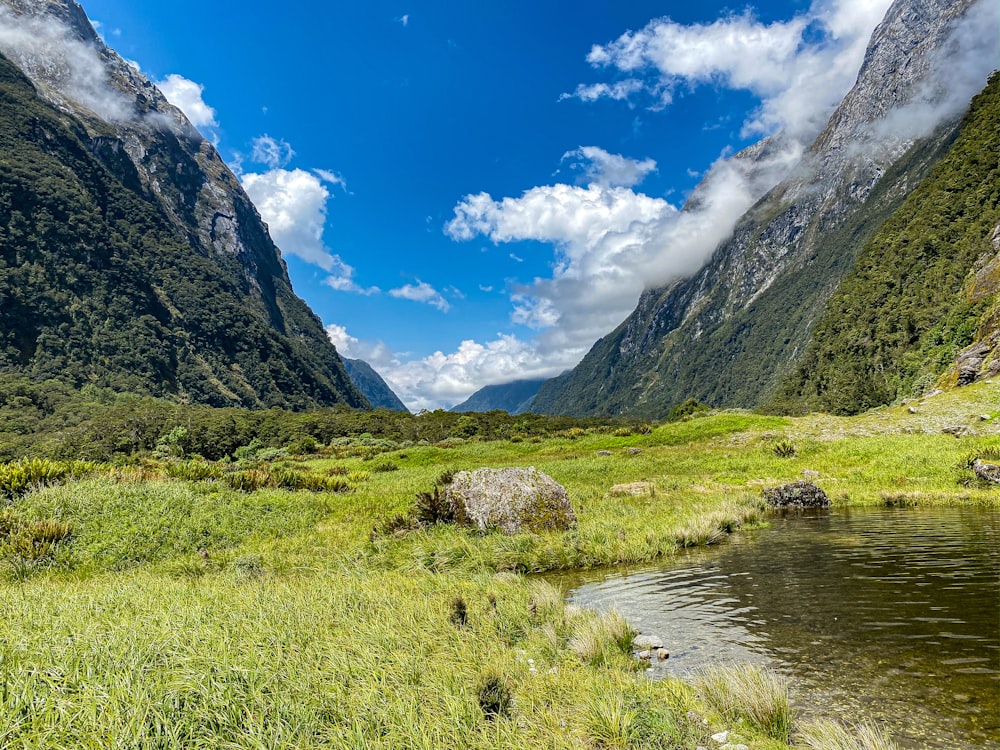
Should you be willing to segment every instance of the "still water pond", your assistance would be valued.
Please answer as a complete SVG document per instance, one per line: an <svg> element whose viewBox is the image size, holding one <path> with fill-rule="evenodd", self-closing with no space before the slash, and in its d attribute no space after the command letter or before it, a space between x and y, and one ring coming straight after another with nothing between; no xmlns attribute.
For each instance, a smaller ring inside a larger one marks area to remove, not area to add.
<svg viewBox="0 0 1000 750"><path fill-rule="evenodd" d="M884 723L904 748L1000 748L1000 512L985 510L940 508L895 510L885 509L801 513L775 517L770 528L735 536L722 546L692 551L655 568L574 575L558 579L573 603L601 610L616 608L644 633L661 636L671 658L652 666L654 676L669 674L683 676L711 664L758 663L772 666L793 677L795 703L804 715L820 714L854 723L865 717Z"/></svg>

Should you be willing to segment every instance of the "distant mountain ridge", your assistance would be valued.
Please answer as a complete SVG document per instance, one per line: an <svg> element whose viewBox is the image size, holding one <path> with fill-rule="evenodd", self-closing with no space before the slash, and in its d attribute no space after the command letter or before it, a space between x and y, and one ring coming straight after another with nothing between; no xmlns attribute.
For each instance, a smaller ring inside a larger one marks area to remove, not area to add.
<svg viewBox="0 0 1000 750"><path fill-rule="evenodd" d="M342 360L346 370L352 382L368 400L373 408L385 408L396 411L408 412L409 410L385 381L373 367L363 360L343 357Z"/></svg>
<svg viewBox="0 0 1000 750"><path fill-rule="evenodd" d="M214 149L148 79L100 41L81 7L71 0L0 0L0 25L23 32L5 35L0 62L0 347L0 372L26 374L35 379L51 378L220 406L304 408L337 404L368 408L368 401L351 382L319 319L292 290L285 265L247 194Z"/></svg>
<svg viewBox="0 0 1000 750"><path fill-rule="evenodd" d="M988 7L985 0L896 0L873 34L857 81L792 175L773 189L740 219L732 236L718 247L710 262L693 277L644 292L634 312L614 331L599 341L572 372L546 382L532 405L536 412L576 415L619 414L665 417L672 407L691 397L715 406L757 406L771 401L800 361L826 305L866 243L949 150L958 133L958 121L976 90L962 91L969 81L949 82L935 66L937 58L954 49L956 22ZM919 136L915 123L937 116L941 124L928 136Z"/></svg>
<svg viewBox="0 0 1000 750"><path fill-rule="evenodd" d="M450 410L454 412L483 412L497 410L506 411L513 415L531 412L534 398L546 379L529 379L511 382L507 384L486 386L475 393L465 401Z"/></svg>

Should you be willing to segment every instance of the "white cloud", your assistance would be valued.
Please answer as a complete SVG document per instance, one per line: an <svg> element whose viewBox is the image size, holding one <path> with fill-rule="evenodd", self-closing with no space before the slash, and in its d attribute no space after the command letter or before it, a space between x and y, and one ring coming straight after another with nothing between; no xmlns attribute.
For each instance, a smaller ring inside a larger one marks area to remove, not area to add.
<svg viewBox="0 0 1000 750"><path fill-rule="evenodd" d="M112 85L106 68L95 45L86 42L62 22L51 16L44 15L14 14L7 8L0 5L0 50L9 57L35 82L42 81L64 97L85 107L106 121L121 122L135 119L136 113L132 100Z"/></svg>
<svg viewBox="0 0 1000 750"><path fill-rule="evenodd" d="M272 170L283 168L291 161L295 154L290 144L282 139L276 139L266 134L254 139L252 143L251 158L254 162L266 166Z"/></svg>
<svg viewBox="0 0 1000 750"><path fill-rule="evenodd" d="M469 240L481 235L498 244L530 240L553 244L555 255L552 276L511 287L512 322L540 331L532 345L538 357L575 364L598 338L612 330L632 311L643 288L658 286L697 272L718 245L731 233L737 219L768 190L789 173L802 151L793 141L783 149L773 145L770 156L757 160L721 158L713 167L684 212L667 202L626 188L593 183L586 187L561 184L532 188L519 197L496 200L486 193L466 196L455 208L455 216L444 229L454 240Z"/></svg>
<svg viewBox="0 0 1000 750"><path fill-rule="evenodd" d="M390 290L389 294L396 298L405 299L422 303L428 304L444 312L450 311L450 305L440 292L436 290L429 284L418 279L416 284L407 284L400 288Z"/></svg>
<svg viewBox="0 0 1000 750"><path fill-rule="evenodd" d="M345 178L338 173L325 169L315 168L312 171L323 180L331 185L338 186L346 192L347 190L347 184Z"/></svg>
<svg viewBox="0 0 1000 750"><path fill-rule="evenodd" d="M325 327L327 336L336 347L340 355L352 359L360 359L366 362L381 373L383 369L399 365L399 361L391 350L381 340L374 343L364 342L349 334L345 326L330 324Z"/></svg>
<svg viewBox="0 0 1000 750"><path fill-rule="evenodd" d="M577 98L585 102L592 102L605 98L617 101L627 100L631 96L646 88L646 84L641 80L632 78L623 80L610 84L604 83L586 84L579 84L573 93L564 93L560 95L559 100Z"/></svg>
<svg viewBox="0 0 1000 750"><path fill-rule="evenodd" d="M278 168L262 173L244 173L241 178L242 184L269 228L271 236L284 254L293 255L332 273L342 270L344 264L323 244L323 233L327 215L327 202L331 194L317 175L300 169L288 170Z"/></svg>
<svg viewBox="0 0 1000 750"><path fill-rule="evenodd" d="M362 287L356 283L354 279L355 269L343 261L339 255L334 255L332 267L326 270L331 274L322 282L334 290L370 296L382 291L376 286L368 287Z"/></svg>
<svg viewBox="0 0 1000 750"><path fill-rule="evenodd" d="M214 109L205 102L203 98L204 86L188 79L178 74L170 74L164 80L154 82L170 103L180 109L195 127L202 128L217 127L216 114Z"/></svg>
<svg viewBox="0 0 1000 750"><path fill-rule="evenodd" d="M346 327L334 324L326 327L327 334L342 356L363 359L374 367L406 405L413 411L449 408L463 401L483 386L530 378L542 378L556 375L575 364L576 360L543 356L532 342L525 342L512 335L498 334L495 339L484 344L471 340L462 341L455 352L448 354L439 351L419 359L405 360L402 355L393 352L381 341L373 344L362 341L348 333Z"/></svg>
<svg viewBox="0 0 1000 750"><path fill-rule="evenodd" d="M818 132L835 106L854 82L872 31L883 16L891 0L816 0L808 11L786 21L762 23L750 11L721 18L711 23L683 25L666 18L655 19L638 31L626 33L607 45L595 45L586 59L594 66L629 75L628 90L615 88L627 82L578 86L575 96L586 101L607 97L620 100L645 89L657 107L669 104L674 93L684 86L713 85L750 92L760 99L760 106L748 116L744 126L745 134L762 134L784 129L795 135L811 136Z"/></svg>
<svg viewBox="0 0 1000 750"><path fill-rule="evenodd" d="M571 160L570 168L582 170L586 183L612 187L633 187L641 183L647 175L656 170L656 162L652 159L637 160L610 153L598 147L586 146L565 153L562 158L563 161Z"/></svg>
<svg viewBox="0 0 1000 750"><path fill-rule="evenodd" d="M395 20L399 23L404 27L407 27L409 23L410 18L409 14L405 14Z"/></svg>

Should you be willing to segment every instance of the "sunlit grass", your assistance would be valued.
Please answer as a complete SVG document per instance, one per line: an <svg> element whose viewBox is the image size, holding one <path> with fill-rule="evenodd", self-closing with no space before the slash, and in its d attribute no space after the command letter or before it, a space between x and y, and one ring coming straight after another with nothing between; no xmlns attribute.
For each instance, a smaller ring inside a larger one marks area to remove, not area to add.
<svg viewBox="0 0 1000 750"><path fill-rule="evenodd" d="M839 504L1000 504L1000 492L956 482L955 466L971 453L999 443L990 422L959 440L938 427L985 409L962 393L921 408L928 421L912 428L907 410L887 410L850 420L819 416L790 419L727 412L620 434L578 429L537 441L460 442L357 452L339 444L334 454L237 469L276 476L292 487L234 488L224 479L232 467L146 463L62 483L33 483L0 518L0 722L0 748L31 748L675 748L709 747L711 732L734 727L757 749L784 746L792 726L785 685L774 676L757 670L701 679L699 693L675 681L647 681L631 649L632 628L620 617L567 608L560 590L525 573L651 561L768 521L759 493L765 487L809 477ZM443 471L531 464L566 486L580 521L572 531L505 536L435 524L372 533L395 517L412 518L419 493L430 491ZM892 746L870 726L850 731L826 727L803 730L811 748L881 750ZM612 492L612 486L645 481L652 490L637 495ZM348 492L327 491L312 476L348 483ZM773 450L781 440L795 446L792 452ZM977 391L996 400L999 388Z"/></svg>

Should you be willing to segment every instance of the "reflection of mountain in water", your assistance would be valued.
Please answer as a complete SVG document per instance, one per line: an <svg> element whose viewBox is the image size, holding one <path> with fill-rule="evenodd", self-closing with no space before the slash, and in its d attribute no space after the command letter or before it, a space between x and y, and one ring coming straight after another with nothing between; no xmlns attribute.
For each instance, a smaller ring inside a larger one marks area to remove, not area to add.
<svg viewBox="0 0 1000 750"><path fill-rule="evenodd" d="M709 663L769 662L793 674L802 706L855 721L860 715L888 723L903 747L996 747L1000 725L1000 513L937 508L929 511L871 511L776 518L771 529L734 538L733 544L684 556L670 569L617 577L582 587L571 596L576 603L602 608L618 607L638 628L664 637L672 658L655 669L674 673L687 673Z"/></svg>

